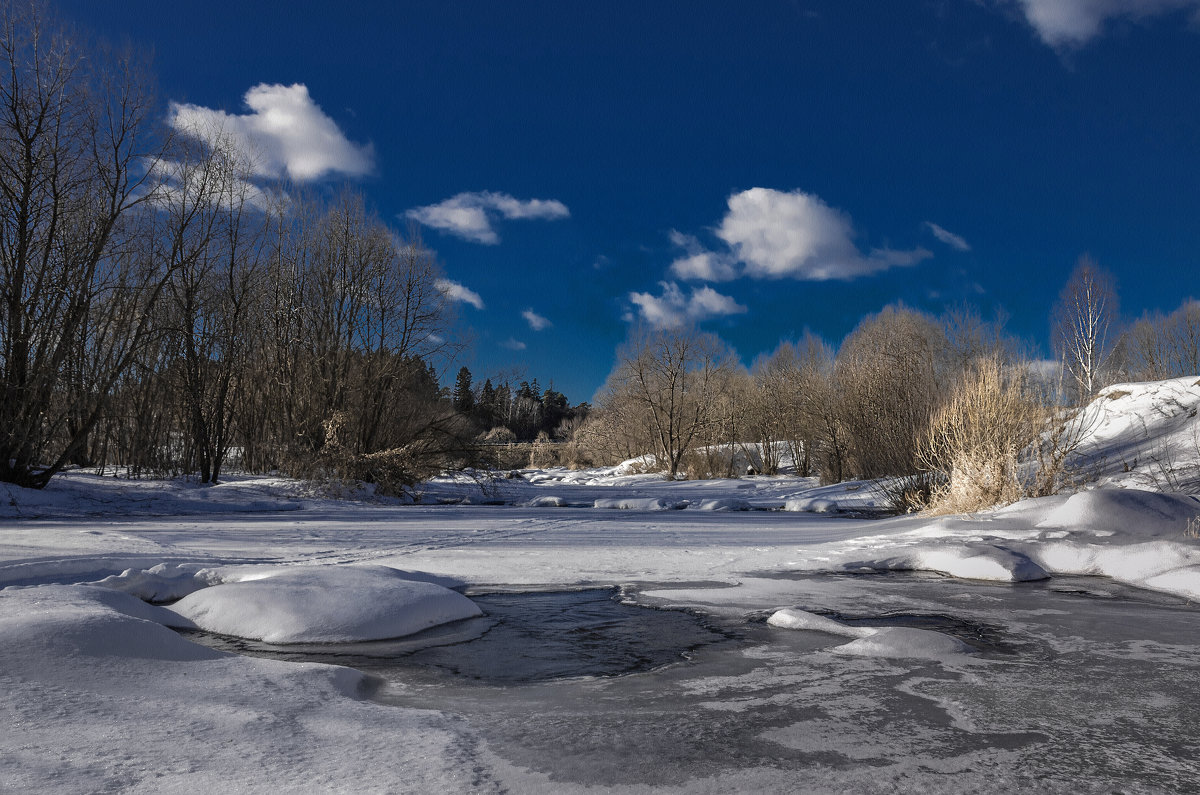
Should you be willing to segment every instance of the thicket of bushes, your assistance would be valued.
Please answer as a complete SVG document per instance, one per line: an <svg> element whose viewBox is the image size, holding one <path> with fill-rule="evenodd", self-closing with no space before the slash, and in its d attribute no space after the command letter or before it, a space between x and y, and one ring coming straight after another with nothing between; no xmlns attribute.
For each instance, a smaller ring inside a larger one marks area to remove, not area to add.
<svg viewBox="0 0 1200 795"><path fill-rule="evenodd" d="M1021 342L1003 333L1003 317L987 323L970 307L959 307L938 318L896 304L864 319L837 350L810 333L797 343L785 343L746 371L716 337L693 330L640 331L622 352L594 413L572 437L588 461L607 464L652 452L667 477L727 477L745 473L735 454L762 473L777 473L783 451L789 452L799 474L819 476L825 484L851 479L879 479L897 510L931 509L940 512L963 512L1055 492L1069 481L1082 431L1065 421L1102 386L1121 380L1157 379L1195 373L1200 332L1200 304L1189 300L1173 314L1149 316L1117 333L1111 280L1085 259L1075 271L1055 310L1060 356L1057 362L1035 361Z"/></svg>
<svg viewBox="0 0 1200 795"><path fill-rule="evenodd" d="M297 474L332 473L398 488L474 455L474 432L442 393L429 362L446 348L451 319L437 264L412 230L404 239L370 212L357 192L317 196L265 176L221 130L166 126L149 90L145 72L130 53L82 49L76 36L53 22L38 3L0 7L0 342L0 480L41 488L65 466L120 466L135 474L196 473L203 482L217 482L228 460L250 470L285 469Z"/></svg>

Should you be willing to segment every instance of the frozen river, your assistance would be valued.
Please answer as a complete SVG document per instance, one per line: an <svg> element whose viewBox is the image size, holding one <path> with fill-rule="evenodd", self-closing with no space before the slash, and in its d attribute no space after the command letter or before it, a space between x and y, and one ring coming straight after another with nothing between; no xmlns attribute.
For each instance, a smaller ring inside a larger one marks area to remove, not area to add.
<svg viewBox="0 0 1200 795"><path fill-rule="evenodd" d="M1048 583L994 585L915 575L805 576L761 576L748 590L806 604L838 603L841 611L821 611L852 625L918 627L953 635L976 651L949 662L853 657L832 651L844 637L767 626L757 598L739 599L730 587L653 587L476 595L486 615L399 641L336 647L276 647L240 643L240 651L350 665L381 677L373 698L381 703L449 712L486 753L512 766L504 784L481 773L480 788L503 789L517 779L547 787L626 786L808 790L914 788L936 791L1188 792L1200 783L1200 613L1182 601L1091 578L1058 579Z"/></svg>
<svg viewBox="0 0 1200 795"><path fill-rule="evenodd" d="M830 495L794 478L668 483L653 479L505 484L507 505L401 505L306 498L287 483L255 478L207 490L79 477L55 492L36 493L2 532L0 590L0 705L16 730L0 737L0 790L72 792L316 791L391 792L1195 792L1200 779L1200 610L1187 598L1200 575L1196 541L1185 532L1200 510L1193 501L1131 490L1050 498L979 516L875 518L777 510L786 502ZM394 575L448 586L467 594L485 614L397 640L272 648L258 642L185 636L238 653L225 656L180 639L164 609L142 603L204 594L217 583L269 582L281 572L311 573L330 585L312 598L367 615L378 592L358 592L344 574L379 575L383 566ZM851 637L872 627L926 632L914 656L884 644L867 653ZM815 621L834 620L841 634L769 625L766 619L786 607ZM475 499L474 487L450 483L430 497ZM632 507L623 511L578 506L611 496ZM575 507L549 508L530 504L545 493ZM987 582L971 576L1020 579L1041 574L1040 582ZM842 487L842 497L863 502L864 490ZM957 571L959 578L897 569Z"/></svg>

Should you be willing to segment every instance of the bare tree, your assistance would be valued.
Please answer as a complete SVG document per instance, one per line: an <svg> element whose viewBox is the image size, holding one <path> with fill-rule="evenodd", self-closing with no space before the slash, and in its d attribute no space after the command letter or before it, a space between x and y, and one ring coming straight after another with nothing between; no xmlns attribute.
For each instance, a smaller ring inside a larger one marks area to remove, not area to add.
<svg viewBox="0 0 1200 795"><path fill-rule="evenodd" d="M1124 348L1127 353L1130 377L1139 380L1156 380L1200 374L1200 302L1189 298L1176 310L1165 316L1160 313L1148 314L1134 324L1123 338Z"/></svg>
<svg viewBox="0 0 1200 795"><path fill-rule="evenodd" d="M730 349L714 335L691 329L646 330L635 329L618 353L618 364L607 384L608 398L602 403L618 402L637 412L650 431L654 449L669 478L675 479L683 457L707 426L713 423L717 391L725 376L734 365Z"/></svg>
<svg viewBox="0 0 1200 795"><path fill-rule="evenodd" d="M1055 350L1075 385L1080 404L1090 399L1103 384L1103 371L1112 352L1114 340L1110 335L1119 313L1118 299L1114 279L1109 272L1101 268L1086 254L1079 261L1063 289L1052 315L1052 327Z"/></svg>
<svg viewBox="0 0 1200 795"><path fill-rule="evenodd" d="M166 181L155 204L161 216L165 237L163 251L173 275L168 285L170 314L166 321L178 355L178 365L172 369L182 413L181 422L188 443L184 456L189 470L198 472L201 483L217 483L231 443L241 392L245 387L250 330L261 271L263 215L255 203L261 191L246 180L251 170L246 155L219 131L190 129L161 167Z"/></svg>
<svg viewBox="0 0 1200 795"><path fill-rule="evenodd" d="M0 10L0 278L0 480L38 488L85 450L109 393L147 336L153 306L166 279L161 263L139 256L135 209L150 193L154 144L144 136L151 104L140 69L130 56L85 52L39 5L8 2Z"/></svg>
<svg viewBox="0 0 1200 795"><path fill-rule="evenodd" d="M843 344L837 358L835 378L840 417L846 428L849 448L858 476L870 478L910 475L919 472L918 446L942 397L946 370L944 357L947 347L942 330L931 318L902 306L889 306L878 314L864 319Z"/></svg>

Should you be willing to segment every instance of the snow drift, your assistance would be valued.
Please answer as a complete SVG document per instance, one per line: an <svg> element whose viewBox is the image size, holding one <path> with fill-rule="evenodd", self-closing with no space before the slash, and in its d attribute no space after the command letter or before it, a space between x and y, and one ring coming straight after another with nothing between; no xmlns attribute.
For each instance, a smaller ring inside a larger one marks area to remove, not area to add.
<svg viewBox="0 0 1200 795"><path fill-rule="evenodd" d="M476 604L461 594L434 583L407 579L400 571L382 566L310 566L302 567L281 567L193 592L168 609L207 631L273 643L345 642L375 640L412 634L433 626L483 614Z"/></svg>

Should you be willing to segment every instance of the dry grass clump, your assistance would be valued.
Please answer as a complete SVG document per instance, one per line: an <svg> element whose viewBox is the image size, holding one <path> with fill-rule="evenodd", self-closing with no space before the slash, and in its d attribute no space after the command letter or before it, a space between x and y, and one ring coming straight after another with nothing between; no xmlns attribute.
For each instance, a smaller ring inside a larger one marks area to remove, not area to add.
<svg viewBox="0 0 1200 795"><path fill-rule="evenodd" d="M975 362L955 388L950 397L935 413L921 449L921 458L928 470L944 472L946 479L931 491L929 509L932 513L964 513L1018 501L1024 494L1018 467L1018 455L1034 438L1043 420L1044 409L1029 387L1024 369L1006 366L996 357L985 357Z"/></svg>

